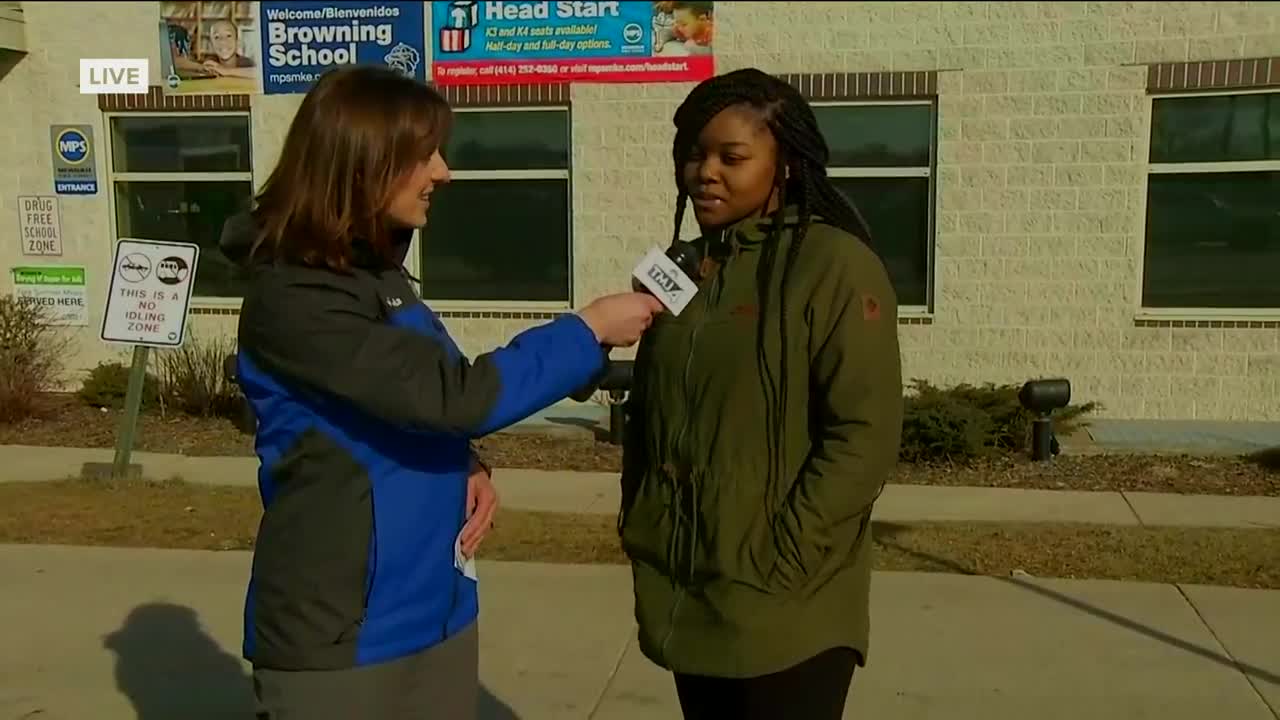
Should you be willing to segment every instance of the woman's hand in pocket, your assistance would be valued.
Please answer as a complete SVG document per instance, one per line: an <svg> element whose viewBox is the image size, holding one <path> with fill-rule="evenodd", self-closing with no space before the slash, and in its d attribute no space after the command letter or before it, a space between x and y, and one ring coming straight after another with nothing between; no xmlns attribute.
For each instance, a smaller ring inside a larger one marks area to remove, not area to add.
<svg viewBox="0 0 1280 720"><path fill-rule="evenodd" d="M484 538L492 527L498 504L498 496L489 471L477 463L473 468L468 480L466 506L468 518L461 531L460 540L461 549L465 557L469 558L473 556Z"/></svg>

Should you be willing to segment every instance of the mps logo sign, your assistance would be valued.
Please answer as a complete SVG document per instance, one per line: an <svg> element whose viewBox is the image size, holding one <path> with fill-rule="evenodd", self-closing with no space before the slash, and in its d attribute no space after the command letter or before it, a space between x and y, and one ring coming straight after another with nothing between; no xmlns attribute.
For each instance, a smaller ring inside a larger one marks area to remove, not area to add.
<svg viewBox="0 0 1280 720"><path fill-rule="evenodd" d="M74 128L68 128L59 133L55 141L55 151L60 159L70 165L79 165L83 163L90 153L90 144L88 138L81 132Z"/></svg>
<svg viewBox="0 0 1280 720"><path fill-rule="evenodd" d="M92 195L98 193L93 130L92 125L50 125L51 155L55 192L60 195Z"/></svg>

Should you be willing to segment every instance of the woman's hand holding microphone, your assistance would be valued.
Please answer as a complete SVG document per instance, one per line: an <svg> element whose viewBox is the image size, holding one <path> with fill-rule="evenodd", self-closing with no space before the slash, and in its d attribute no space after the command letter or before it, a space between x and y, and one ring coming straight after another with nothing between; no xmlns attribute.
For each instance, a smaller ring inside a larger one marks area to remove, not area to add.
<svg viewBox="0 0 1280 720"><path fill-rule="evenodd" d="M593 332L601 345L608 347L627 347L637 343L656 315L664 311L664 307L658 299L646 292L627 292L600 297L577 313Z"/></svg>

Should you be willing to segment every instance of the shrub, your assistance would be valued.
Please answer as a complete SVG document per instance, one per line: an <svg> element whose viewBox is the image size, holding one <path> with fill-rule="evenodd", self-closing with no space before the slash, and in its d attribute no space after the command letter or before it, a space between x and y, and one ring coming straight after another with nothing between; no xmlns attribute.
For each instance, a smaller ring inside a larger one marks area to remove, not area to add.
<svg viewBox="0 0 1280 720"><path fill-rule="evenodd" d="M239 411L238 391L235 386L227 382L224 375L224 363L226 356L235 353L235 343L233 338L216 336L211 340L191 336L180 348L158 352L157 362L159 367L160 392L163 403L189 415L233 418Z"/></svg>
<svg viewBox="0 0 1280 720"><path fill-rule="evenodd" d="M905 399L903 435L900 458L907 463L967 461L1003 452L1022 452L1029 448L1033 416L1022 407L1018 397L1021 385L963 384L941 389L921 379L912 383L913 393ZM1053 413L1054 430L1057 435L1068 434L1083 424L1083 416L1098 409L1098 403L1071 405Z"/></svg>
<svg viewBox="0 0 1280 720"><path fill-rule="evenodd" d="M11 296L0 296L0 422L13 422L30 417L34 413L39 395L56 388L63 369L64 358L70 347L70 336L64 333L60 327L49 325L49 313L44 306L22 302Z"/></svg>
<svg viewBox="0 0 1280 720"><path fill-rule="evenodd" d="M119 362L102 362L92 370L82 383L78 396L90 406L117 409L123 408L127 392L130 366ZM159 399L159 379L155 374L148 372L145 376L140 407L147 409L154 407Z"/></svg>

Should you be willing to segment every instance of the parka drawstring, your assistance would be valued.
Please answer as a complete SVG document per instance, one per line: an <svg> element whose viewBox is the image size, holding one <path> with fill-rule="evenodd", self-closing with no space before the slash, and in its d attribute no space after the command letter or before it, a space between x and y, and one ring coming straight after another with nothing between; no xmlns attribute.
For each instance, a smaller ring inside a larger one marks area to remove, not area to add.
<svg viewBox="0 0 1280 720"><path fill-rule="evenodd" d="M700 509L701 482L695 473L690 473L682 479L673 473L667 475L668 485L671 491L673 515L672 524L667 550L667 566L671 571L672 580L677 584L687 584L692 582L696 571L696 555L699 538L699 526L698 517Z"/></svg>

